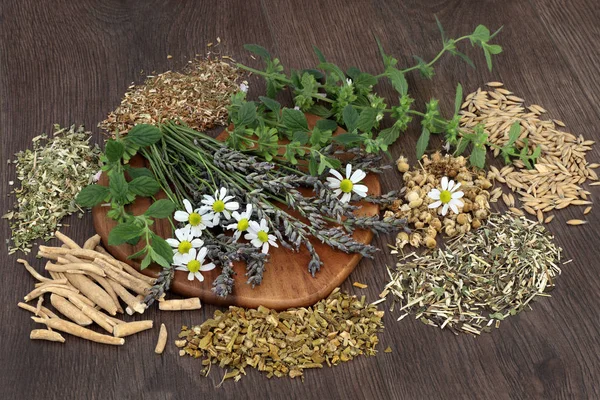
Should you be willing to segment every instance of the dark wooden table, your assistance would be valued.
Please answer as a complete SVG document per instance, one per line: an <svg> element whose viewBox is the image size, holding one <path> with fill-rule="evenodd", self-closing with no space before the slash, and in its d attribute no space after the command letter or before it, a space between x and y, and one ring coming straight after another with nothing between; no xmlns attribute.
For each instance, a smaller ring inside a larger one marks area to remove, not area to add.
<svg viewBox="0 0 600 400"><path fill-rule="evenodd" d="M433 14L437 14L449 34L456 37L471 32L479 22L493 29L505 25L498 41L506 51L496 59L494 73L487 72L481 53L466 48L480 67L475 71L456 59L444 58L437 66L433 81L422 80L415 74L407 77L419 108L431 95L442 100L444 110L450 110L457 81L469 92L491 79L502 81L519 96L548 108L551 117L563 120L573 133L597 140L600 97L600 12L594 0L437 1L433 6L420 1L239 1L66 1L3 1L0 6L0 110L2 211L11 207L8 182L16 177L5 161L17 151L29 146L31 137L51 130L52 124L84 123L100 137L95 125L117 106L128 85L148 73L177 68L220 36L222 52L246 63L256 64L242 48L243 43L258 43L270 49L289 68L310 67L315 61L310 45L317 44L328 58L346 68L353 65L375 74L382 69L373 37L377 36L402 65L413 64L413 53L430 59L441 46ZM201 361L179 357L171 340L163 356L153 354L157 330L130 337L123 348L108 347L69 337L65 345L29 341L29 331L37 326L16 305L34 282L15 261L17 257L1 253L0 326L0 392L3 399L67 398L71 399L282 398L490 398L600 398L600 268L599 214L597 206L588 217L588 226L566 227L565 220L580 216L581 210L566 209L548 226L573 263L566 265L552 297L534 304L534 309L503 323L500 329L478 338L433 329L409 318L396 322L397 313L388 313L377 357L363 357L336 367L307 372L304 380L270 379L252 371L238 383L228 382L217 388L223 372L215 367L208 378L200 377ZM385 266L395 260L383 250L374 261L363 261L342 288L374 300L386 281ZM200 312L160 313L153 309L143 316L167 325L173 338L181 325L202 323L217 308L206 305ZM392 155L413 155L419 128L415 125L392 149ZM90 215L80 221L74 218L66 232L81 241L94 233ZM398 174L392 171L384 177L384 189L398 187ZM259 96L262 85L251 78L251 96ZM352 281L366 282L370 287L363 292L351 286ZM391 237L381 237L374 242L383 249ZM599 145L590 153L590 160L600 160ZM1 223L2 239L9 237L8 223ZM385 84L382 92L392 100L392 90ZM389 345L393 353L381 352Z"/></svg>

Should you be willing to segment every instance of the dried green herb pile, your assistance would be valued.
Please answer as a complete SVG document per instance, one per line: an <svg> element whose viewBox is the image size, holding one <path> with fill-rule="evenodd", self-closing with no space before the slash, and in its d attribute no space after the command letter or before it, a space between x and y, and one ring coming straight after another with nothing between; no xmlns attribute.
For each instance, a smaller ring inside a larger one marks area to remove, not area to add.
<svg viewBox="0 0 600 400"><path fill-rule="evenodd" d="M99 127L111 133L115 132L126 133L136 124L156 124L176 118L193 128L202 131L227 123L228 113L226 108L230 103L230 96L240 90L240 74L238 68L219 59L209 58L200 58L192 61L183 72L168 71L154 76L149 76L143 85L130 85L119 107L108 115L107 119L100 123Z"/></svg>
<svg viewBox="0 0 600 400"><path fill-rule="evenodd" d="M329 297L308 308L301 308L278 312L262 307L251 309L232 307L226 312L216 311L213 318L191 328L183 327L176 345L183 348L180 352L182 356L186 354L198 358L203 356L204 373L208 374L212 363L228 370L223 379L235 378L239 380L247 367L252 367L267 373L268 378L274 376L280 377L287 376L292 378L303 375L304 370L310 368L321 368L326 364L331 366L343 361L348 361L361 354L374 355L378 341L377 333L383 329L382 318L385 312L377 310L376 306L366 303L364 295L361 299L342 293L337 287Z"/></svg>
<svg viewBox="0 0 600 400"><path fill-rule="evenodd" d="M32 241L41 238L45 240L52 238L62 218L77 211L83 211L76 204L74 199L83 187L91 183L94 175L100 170L99 158L100 150L97 145L89 145L90 133L85 131L83 126L66 128L55 125L53 136L43 134L32 139L33 148L17 153L13 162L16 166L17 179L21 182L21 187L12 191L16 197L15 209L2 216L9 220L12 233L12 246L9 244L9 255L19 250L30 253Z"/></svg>
<svg viewBox="0 0 600 400"><path fill-rule="evenodd" d="M552 236L539 224L516 214L492 215L484 227L455 238L448 242L445 249L436 249L431 255L417 256L412 253L399 262L395 271L389 271L391 279L380 297L392 294L405 313L399 319L411 313L424 324L451 329L454 333L463 332L479 335L482 331L489 332L494 324L497 328L501 321L524 310L536 296L547 296L546 292L553 288L555 277L560 274L561 249L552 242Z"/></svg>

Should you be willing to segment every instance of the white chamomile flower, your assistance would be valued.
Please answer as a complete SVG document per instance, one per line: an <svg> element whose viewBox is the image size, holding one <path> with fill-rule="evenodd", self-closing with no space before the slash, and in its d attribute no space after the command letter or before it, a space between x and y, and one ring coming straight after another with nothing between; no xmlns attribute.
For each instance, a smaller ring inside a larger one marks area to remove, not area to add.
<svg viewBox="0 0 600 400"><path fill-rule="evenodd" d="M367 185L357 184L365 178L366 174L363 170L358 169L352 173L352 168L351 164L347 164L346 169L346 179L336 170L330 168L329 172L335 177L328 177L327 179L329 187L334 190L334 192L337 196L342 193L341 202L346 203L350 201L353 192L362 197L366 197L368 189Z"/></svg>
<svg viewBox="0 0 600 400"><path fill-rule="evenodd" d="M237 222L227 226L226 229L231 230L235 230L234 235L233 235L236 242L239 239L242 233L248 230L250 221L249 221L252 215L252 204L247 204L245 212L239 213L237 211L233 211L232 216Z"/></svg>
<svg viewBox="0 0 600 400"><path fill-rule="evenodd" d="M248 233L244 237L245 239L250 241L252 245L258 248L262 248L262 253L268 253L269 247L270 246L278 247L275 236L271 234L268 234L269 230L266 220L262 219L260 222L260 224L255 221L249 221Z"/></svg>
<svg viewBox="0 0 600 400"><path fill-rule="evenodd" d="M214 196L207 195L203 195L203 200L201 201L204 205L199 210L214 213L212 224L214 225L218 225L222 214L225 219L231 219L230 211L238 210L240 203L231 201L235 197L227 194L227 189L223 187L217 190L216 189Z"/></svg>
<svg viewBox="0 0 600 400"><path fill-rule="evenodd" d="M192 280L195 278L202 282L204 281L204 277L201 273L201 271L208 271L212 270L217 266L213 263L204 264L205 258L207 254L207 248L203 247L198 251L194 248L190 249L190 251L182 257L181 262L175 269L188 272L188 280Z"/></svg>
<svg viewBox="0 0 600 400"><path fill-rule="evenodd" d="M449 181L447 177L444 176L441 180L441 191L438 189L432 189L427 195L432 199L436 201L428 205L429 208L437 208L443 205L442 209L440 213L444 216L447 214L449 208L457 215L459 212L458 207L462 207L464 203L460 200L465 194L461 191L455 191L460 187L461 183L456 183L452 180Z"/></svg>
<svg viewBox="0 0 600 400"><path fill-rule="evenodd" d="M177 265L182 263L183 257L189 253L193 249L202 247L204 243L201 239L195 238L189 229L182 228L175 230L175 234L176 238L171 238L166 240L169 245L174 248L173 264Z"/></svg>
<svg viewBox="0 0 600 400"><path fill-rule="evenodd" d="M176 211L174 215L174 219L179 222L188 222L184 229L190 230L194 237L198 237L202 235L202 230L213 226L212 222L214 215L207 211L203 211L199 208L193 209L190 201L184 198L183 202L185 207L185 211Z"/></svg>

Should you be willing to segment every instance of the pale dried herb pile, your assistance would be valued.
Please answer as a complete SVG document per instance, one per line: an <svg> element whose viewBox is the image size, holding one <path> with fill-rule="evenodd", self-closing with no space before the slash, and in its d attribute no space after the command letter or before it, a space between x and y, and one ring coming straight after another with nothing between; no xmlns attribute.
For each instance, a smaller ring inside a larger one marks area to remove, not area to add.
<svg viewBox="0 0 600 400"><path fill-rule="evenodd" d="M191 328L183 327L176 345L184 348L179 352L182 356L187 354L196 358L204 357L204 374L208 374L212 363L228 370L223 379L233 378L239 380L247 367L252 367L267 373L267 377L302 376L305 369L336 365L340 362L348 361L361 354L374 355L378 339L377 333L383 329L382 318L385 312L377 310L376 306L366 303L364 296L360 299L343 293L337 287L330 296L309 308L301 308L278 312L262 307L251 309L232 307L226 312L216 311L213 318Z"/></svg>
<svg viewBox="0 0 600 400"><path fill-rule="evenodd" d="M411 314L425 324L450 329L455 333L464 332L478 335L483 331L488 332L494 324L498 327L500 321L529 307L532 300L538 296L547 296L546 292L554 288L554 278L562 272L559 267L561 251L552 241L551 235L538 223L514 214L492 215L485 226L475 231L471 231L448 242L445 249L436 249L431 255L417 256L412 253L399 262L395 271L389 271L391 280L380 297L384 297L391 293L405 313L399 319Z"/></svg>
<svg viewBox="0 0 600 400"><path fill-rule="evenodd" d="M45 134L32 138L33 148L17 153L13 162L16 166L16 175L22 186L11 191L16 197L15 210L9 212L2 217L9 220L12 233L12 246L9 244L9 255L19 250L30 253L32 241L39 238L46 240L52 238L62 218L77 211L82 211L76 204L74 199L84 186L90 184L94 175L100 168L99 160L100 150L97 145L89 145L90 133L85 131L83 126L66 128L55 125L53 135L49 137Z"/></svg>
<svg viewBox="0 0 600 400"><path fill-rule="evenodd" d="M186 69L182 72L169 71L153 76L149 76L143 85L130 85L119 107L108 115L107 119L100 123L99 127L111 133L115 132L126 133L136 124L156 124L176 118L188 126L201 131L225 124L228 117L227 107L230 103L230 95L240 90L240 74L237 68L229 63L213 58L199 58L190 62Z"/></svg>

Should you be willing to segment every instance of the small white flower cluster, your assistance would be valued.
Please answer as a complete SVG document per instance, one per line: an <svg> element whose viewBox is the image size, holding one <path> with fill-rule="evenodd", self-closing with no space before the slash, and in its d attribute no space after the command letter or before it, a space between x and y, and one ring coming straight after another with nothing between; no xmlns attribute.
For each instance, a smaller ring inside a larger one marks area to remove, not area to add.
<svg viewBox="0 0 600 400"><path fill-rule="evenodd" d="M208 250L204 247L204 243L200 238L206 228L220 227L234 232L233 237L237 241L245 231L244 239L248 240L255 248L261 248L262 253L267 253L270 246L278 247L275 236L269 233L269 228L265 218L258 222L251 219L253 211L251 203L246 205L246 210L240 214L237 210L241 207L238 202L233 201L234 196L227 195L227 188L220 188L212 195L204 195L199 208L194 208L189 200L184 200L185 211L175 211L174 218L178 222L187 224L182 228L174 230L176 238L166 239L170 246L174 248L173 264L176 270L188 271L188 280L198 279L201 283L204 279L200 271L209 271L215 268L215 263L204 263ZM235 223L226 224L233 218Z"/></svg>

